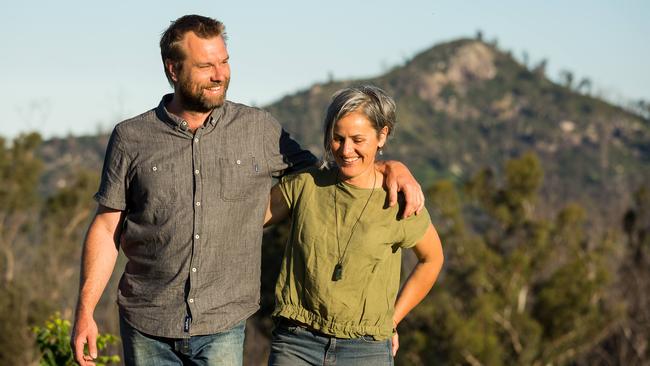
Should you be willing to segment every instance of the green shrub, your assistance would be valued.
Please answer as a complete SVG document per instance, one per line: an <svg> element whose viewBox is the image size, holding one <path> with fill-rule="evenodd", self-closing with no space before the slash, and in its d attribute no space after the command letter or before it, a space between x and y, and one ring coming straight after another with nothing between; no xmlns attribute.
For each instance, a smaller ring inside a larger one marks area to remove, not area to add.
<svg viewBox="0 0 650 366"><path fill-rule="evenodd" d="M39 365L44 366L76 365L74 358L73 352L69 344L71 323L67 320L61 318L59 313L55 313L45 323L43 327L34 326L33 331L36 335L37 344L40 351L41 357ZM97 338L97 348L100 353L103 350L110 344L115 344L119 342L119 338L111 334L99 334ZM95 362L97 366L106 365L112 363L119 363L121 358L117 355L105 355L103 356L98 356ZM85 352L87 354L88 350L86 345Z"/></svg>

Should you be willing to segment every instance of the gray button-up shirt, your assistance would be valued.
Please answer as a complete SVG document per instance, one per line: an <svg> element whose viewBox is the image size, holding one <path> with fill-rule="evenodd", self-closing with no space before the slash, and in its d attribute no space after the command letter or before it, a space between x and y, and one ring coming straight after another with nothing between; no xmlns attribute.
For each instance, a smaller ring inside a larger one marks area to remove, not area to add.
<svg viewBox="0 0 650 366"><path fill-rule="evenodd" d="M255 312L259 305L262 226L273 175L281 174L286 168L299 169L314 163L316 158L293 141L270 114L262 110L230 102L214 110L204 125L193 133L187 129L187 123L164 108L172 95L165 95L158 107L134 118L121 122L115 127L108 145L99 190L95 196L97 203L126 212L120 247L129 259L119 285L118 302L122 316L137 329L150 335L177 338L216 333L226 330Z"/></svg>

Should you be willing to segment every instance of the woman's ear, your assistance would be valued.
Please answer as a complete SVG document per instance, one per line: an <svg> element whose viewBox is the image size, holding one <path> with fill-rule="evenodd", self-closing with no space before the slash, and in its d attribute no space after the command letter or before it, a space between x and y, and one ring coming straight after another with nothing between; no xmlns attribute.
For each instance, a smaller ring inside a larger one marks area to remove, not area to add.
<svg viewBox="0 0 650 366"><path fill-rule="evenodd" d="M386 142L388 134L389 134L389 130L388 126L384 126L379 132L378 145L379 148L383 148Z"/></svg>

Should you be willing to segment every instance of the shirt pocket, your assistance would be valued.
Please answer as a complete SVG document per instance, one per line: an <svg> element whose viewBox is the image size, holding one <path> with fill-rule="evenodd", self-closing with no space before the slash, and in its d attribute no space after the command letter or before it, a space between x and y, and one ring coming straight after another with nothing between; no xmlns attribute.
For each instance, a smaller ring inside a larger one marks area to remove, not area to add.
<svg viewBox="0 0 650 366"><path fill-rule="evenodd" d="M134 203L143 209L164 208L171 208L174 204L178 202L178 191L176 185L175 169L174 164L170 164L163 163L159 164L155 163L138 166L137 171L135 185L133 192L134 198Z"/></svg>
<svg viewBox="0 0 650 366"><path fill-rule="evenodd" d="M243 157L231 157L219 159L221 186L221 198L225 201L237 201L244 200L253 196L256 189L262 189L262 187L256 187L256 179L262 172L262 167L257 159L251 155Z"/></svg>

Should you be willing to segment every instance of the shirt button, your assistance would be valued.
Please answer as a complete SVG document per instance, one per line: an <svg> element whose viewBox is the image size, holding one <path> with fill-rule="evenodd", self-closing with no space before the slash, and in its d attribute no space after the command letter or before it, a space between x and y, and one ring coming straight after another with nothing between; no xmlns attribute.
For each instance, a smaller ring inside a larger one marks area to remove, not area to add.
<svg viewBox="0 0 650 366"><path fill-rule="evenodd" d="M184 126L188 124L187 123L186 121L182 121L181 124L182 125Z"/></svg>
<svg viewBox="0 0 650 366"><path fill-rule="evenodd" d="M241 164L241 160L237 160L236 163L236 164L240 165Z"/></svg>
<svg viewBox="0 0 650 366"><path fill-rule="evenodd" d="M197 201L196 204L196 206L200 206L201 204L201 203Z"/></svg>
<svg viewBox="0 0 650 366"><path fill-rule="evenodd" d="M158 168L155 166L153 166L152 169L154 172L157 171Z"/></svg>
<svg viewBox="0 0 650 366"><path fill-rule="evenodd" d="M200 140L198 138L194 138L194 142L196 143Z"/></svg>
<svg viewBox="0 0 650 366"><path fill-rule="evenodd" d="M191 297L188 301L190 302L188 303L193 303L194 301L193 297L192 299Z"/></svg>
<svg viewBox="0 0 650 366"><path fill-rule="evenodd" d="M200 237L197 233L195 236L195 239L199 239Z"/></svg>
<svg viewBox="0 0 650 366"><path fill-rule="evenodd" d="M198 169L193 172L197 175L198 175L200 171Z"/></svg>
<svg viewBox="0 0 650 366"><path fill-rule="evenodd" d="M197 269L196 268L192 268L192 272L197 272Z"/></svg>

